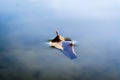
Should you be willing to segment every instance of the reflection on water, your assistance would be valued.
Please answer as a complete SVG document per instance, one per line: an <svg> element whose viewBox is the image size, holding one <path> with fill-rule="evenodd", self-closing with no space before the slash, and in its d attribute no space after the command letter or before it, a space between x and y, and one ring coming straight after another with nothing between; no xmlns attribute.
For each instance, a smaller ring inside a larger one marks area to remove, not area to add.
<svg viewBox="0 0 120 80"><path fill-rule="evenodd" d="M120 31L119 33L120 27L119 18L118 18L114 15L110 19L104 15L101 17L106 17L103 19L99 19L97 15L93 18L89 17L89 19L85 18L72 18L76 15L71 14L73 17L69 16L65 17L66 13L60 14L55 15L54 8L50 7L50 5L46 2L42 1L40 2L45 3L41 5L37 5L42 3L38 2L38 3L33 0L27 0L24 2L23 0L19 1L16 1L12 0L9 4L9 0L3 0L5 1L0 1L1 7L6 7L6 4L8 7L4 9L0 8L0 80L119 80L120 78L119 73L120 75L120 57L119 59L120 53L120 48L119 50L120 44ZM77 45L75 48L77 55L77 59L73 60L71 60L65 56L60 52L58 50L49 48L49 46L45 43L47 42L49 38L51 38L55 36L55 32L58 28L63 37L71 37L72 39L77 41ZM86 14L83 15L86 16ZM29 1L31 2L26 2ZM60 16L62 17L57 17Z"/></svg>

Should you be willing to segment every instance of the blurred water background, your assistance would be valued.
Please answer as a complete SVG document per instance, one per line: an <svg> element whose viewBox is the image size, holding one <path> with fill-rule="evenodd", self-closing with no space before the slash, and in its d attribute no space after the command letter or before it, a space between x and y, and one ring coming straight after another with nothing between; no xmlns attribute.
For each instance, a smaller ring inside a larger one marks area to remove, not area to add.
<svg viewBox="0 0 120 80"><path fill-rule="evenodd" d="M62 0L0 0L0 80L120 80L120 24L120 1L118 0ZM62 36L71 38L77 41L75 48L77 55L77 59L71 60L64 55L60 52L58 50L49 48L49 45L45 43L51 38L55 37L55 31L58 29Z"/></svg>

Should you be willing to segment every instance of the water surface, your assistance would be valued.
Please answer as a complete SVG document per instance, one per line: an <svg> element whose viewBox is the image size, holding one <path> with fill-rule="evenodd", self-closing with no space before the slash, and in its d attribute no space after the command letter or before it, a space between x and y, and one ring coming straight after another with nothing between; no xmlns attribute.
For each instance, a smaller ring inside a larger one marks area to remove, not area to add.
<svg viewBox="0 0 120 80"><path fill-rule="evenodd" d="M96 1L91 1L87 0L83 1L79 0L72 1L66 0L67 1L61 0L40 0L42 1L36 0L1 0L0 3L0 79L3 80L119 80L120 78L119 73L120 75L120 34L120 22L119 24L120 18L120 13L119 9L120 5L120 1L116 0ZM77 55L77 59L71 60L64 55L59 51L55 49L51 49L48 44L46 44L47 41L55 36L55 30L59 30L60 34L65 37L69 37L78 42L75 47Z"/></svg>

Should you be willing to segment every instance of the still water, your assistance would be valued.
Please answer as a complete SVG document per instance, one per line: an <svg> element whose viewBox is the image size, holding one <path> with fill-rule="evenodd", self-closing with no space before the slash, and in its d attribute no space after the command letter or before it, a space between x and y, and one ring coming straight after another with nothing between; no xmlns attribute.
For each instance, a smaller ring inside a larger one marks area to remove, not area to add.
<svg viewBox="0 0 120 80"><path fill-rule="evenodd" d="M24 0L19 1L15 0L5 0L0 2L0 80L119 80L120 78L120 40L120 17L118 13L120 13L118 9L120 1L116 2L117 0L113 1L109 1L109 3L103 2L90 2L91 5L87 5L89 1L85 0L87 2L81 1L79 6L79 1L70 1L66 6L64 0L59 1L49 0L42 1L34 0L28 0L24 1ZM77 54L77 59L71 60L58 50L50 48L46 41L56 36L55 31L59 30L60 34L65 37L69 37L76 41L75 50ZM96 9L93 7L97 6L94 4L99 4ZM78 7L69 7L76 5Z"/></svg>

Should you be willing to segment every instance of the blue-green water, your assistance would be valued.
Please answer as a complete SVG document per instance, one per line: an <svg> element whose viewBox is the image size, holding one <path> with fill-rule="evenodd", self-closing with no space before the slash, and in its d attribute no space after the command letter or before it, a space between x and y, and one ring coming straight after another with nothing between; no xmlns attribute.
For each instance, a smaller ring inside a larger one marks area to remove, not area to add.
<svg viewBox="0 0 120 80"><path fill-rule="evenodd" d="M120 78L119 73L120 75L120 34L120 13L119 9L120 5L120 1L116 0L96 1L89 1L87 0L83 1L79 0L71 1L57 0L59 1L51 0L19 0L21 1L15 0L1 0L0 3L0 80L119 80ZM77 59L71 60L58 50L50 48L46 41L56 36L55 31L59 30L60 34L65 37L69 37L76 41L77 41L75 48L77 55Z"/></svg>

